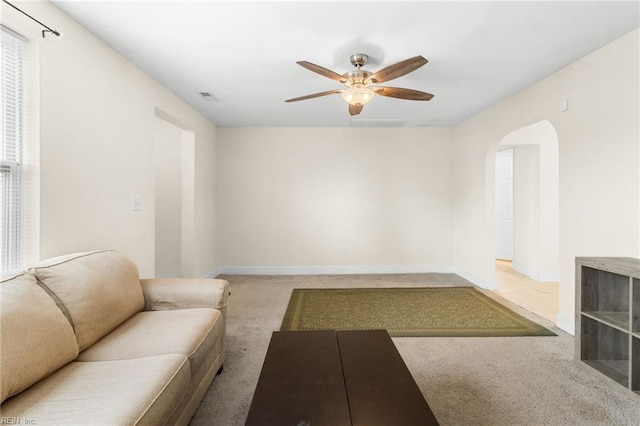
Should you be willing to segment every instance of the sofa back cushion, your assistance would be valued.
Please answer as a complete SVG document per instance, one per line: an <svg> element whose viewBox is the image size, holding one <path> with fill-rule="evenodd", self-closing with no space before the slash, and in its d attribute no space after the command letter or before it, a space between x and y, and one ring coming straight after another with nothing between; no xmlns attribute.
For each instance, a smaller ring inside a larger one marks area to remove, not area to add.
<svg viewBox="0 0 640 426"><path fill-rule="evenodd" d="M47 260L35 266L33 271L42 286L46 287L60 302L74 329L80 351L85 349L132 316L143 309L144 299L136 265L122 254L111 250L74 254Z"/></svg>
<svg viewBox="0 0 640 426"><path fill-rule="evenodd" d="M9 397L18 393L52 373L78 356L79 348L72 327L52 298L38 284L33 274L24 273L15 277L0 281L0 374L1 402Z"/></svg>

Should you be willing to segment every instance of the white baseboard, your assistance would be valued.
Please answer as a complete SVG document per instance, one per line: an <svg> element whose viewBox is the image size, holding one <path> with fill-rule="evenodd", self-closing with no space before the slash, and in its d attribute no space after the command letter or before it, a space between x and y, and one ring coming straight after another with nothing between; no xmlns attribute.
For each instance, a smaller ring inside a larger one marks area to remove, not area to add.
<svg viewBox="0 0 640 426"><path fill-rule="evenodd" d="M561 313L560 312L557 316L556 321L556 326L571 335L575 335L575 321L572 317L571 320Z"/></svg>
<svg viewBox="0 0 640 426"><path fill-rule="evenodd" d="M512 269L529 277L536 281L543 282L559 282L559 276L558 272L541 272L535 271L523 265L519 264L515 262L512 262Z"/></svg>
<svg viewBox="0 0 640 426"><path fill-rule="evenodd" d="M560 281L558 272L541 272L538 277L537 281L542 282L558 282Z"/></svg>
<svg viewBox="0 0 640 426"><path fill-rule="evenodd" d="M205 275L204 278L215 278L218 274L219 276L221 267L215 267L215 268Z"/></svg>
<svg viewBox="0 0 640 426"><path fill-rule="evenodd" d="M219 267L217 272L220 274L239 275L335 275L362 274L382 274L405 273L454 273L454 269L450 266L436 265L327 265L323 266L223 266Z"/></svg>

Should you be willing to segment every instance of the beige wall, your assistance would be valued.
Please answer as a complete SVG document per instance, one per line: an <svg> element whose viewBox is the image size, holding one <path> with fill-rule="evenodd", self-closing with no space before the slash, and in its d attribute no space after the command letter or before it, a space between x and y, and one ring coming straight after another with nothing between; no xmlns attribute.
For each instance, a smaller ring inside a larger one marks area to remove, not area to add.
<svg viewBox="0 0 640 426"><path fill-rule="evenodd" d="M639 31L635 30L480 114L453 129L455 174L454 181L455 206L454 239L455 264L463 274L481 285L490 285L494 277L492 253L493 233L493 159L497 144L508 133L518 128L545 119L549 120L557 132L559 148L560 222L560 300L558 325L572 333L574 325L574 262L576 256L640 256L640 229L639 186L640 150L638 90L639 60ZM561 111L560 102L569 98L569 111Z"/></svg>
<svg viewBox="0 0 640 426"><path fill-rule="evenodd" d="M154 119L157 108L195 132L195 204L193 242L193 274L201 277L216 268L215 226L216 150L216 127L85 29L47 2L23 2L20 7L65 34L62 38L48 36L42 40L39 27L3 4L3 23L26 33L39 48L40 86L40 257L45 258L70 252L103 248L113 248L121 251L136 261L142 276L153 276L154 268ZM141 196L141 211L130 210L133 196Z"/></svg>
<svg viewBox="0 0 640 426"><path fill-rule="evenodd" d="M452 263L452 172L450 130L433 128L393 129L275 128L223 129L219 130L220 180L220 239L223 270L234 272L277 272L282 273L450 270Z"/></svg>

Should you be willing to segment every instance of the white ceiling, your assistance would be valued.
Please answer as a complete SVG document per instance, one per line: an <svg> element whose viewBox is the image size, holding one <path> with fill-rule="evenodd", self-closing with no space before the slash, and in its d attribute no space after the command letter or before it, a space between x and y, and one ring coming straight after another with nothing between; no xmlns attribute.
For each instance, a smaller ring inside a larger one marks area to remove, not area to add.
<svg viewBox="0 0 640 426"><path fill-rule="evenodd" d="M624 2L395 2L189 1L51 1L220 127L274 127L379 125L387 120L390 125L417 126L449 126L457 124L638 27L640 12L638 1ZM348 57L355 52L368 53L371 62L364 68L372 71L416 55L422 55L430 61L427 65L388 84L434 93L435 97L429 102L410 101L376 96L356 118L364 121L353 123L345 102L338 94L294 103L284 103L285 99L343 87L339 84L301 67L295 61L306 60L333 70L340 74L353 68ZM211 92L219 101L205 101L198 95L202 91Z"/></svg>

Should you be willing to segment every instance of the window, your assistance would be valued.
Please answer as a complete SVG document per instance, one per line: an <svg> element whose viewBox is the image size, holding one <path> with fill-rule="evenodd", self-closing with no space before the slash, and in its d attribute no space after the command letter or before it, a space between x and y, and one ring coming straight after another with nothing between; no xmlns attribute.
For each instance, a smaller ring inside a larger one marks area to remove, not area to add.
<svg viewBox="0 0 640 426"><path fill-rule="evenodd" d="M22 220L23 212L22 145L23 133L22 129L23 91L23 52L26 39L2 26L1 37L1 49L2 133L2 144L0 148L0 187L2 203L0 207L0 271L5 272L19 268L22 262Z"/></svg>

